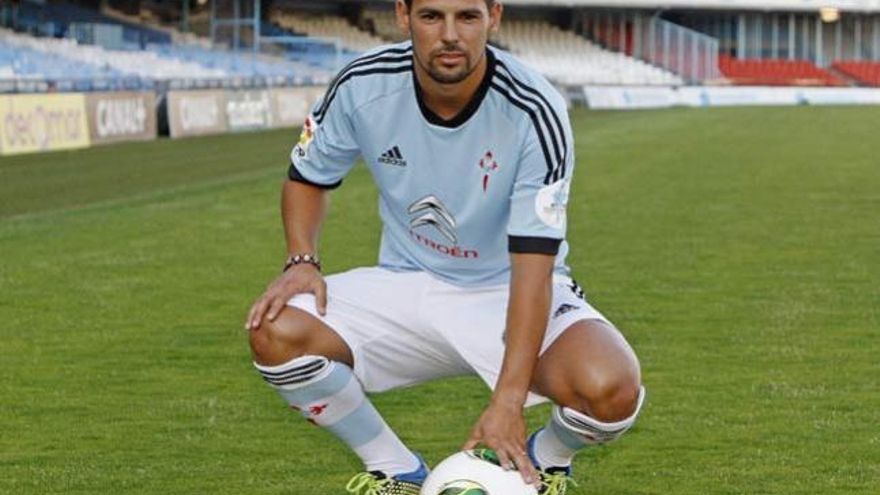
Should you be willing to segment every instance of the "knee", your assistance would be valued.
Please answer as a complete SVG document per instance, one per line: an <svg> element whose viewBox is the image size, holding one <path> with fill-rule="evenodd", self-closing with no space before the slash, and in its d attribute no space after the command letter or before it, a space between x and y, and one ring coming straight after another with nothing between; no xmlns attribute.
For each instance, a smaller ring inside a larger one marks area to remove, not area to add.
<svg viewBox="0 0 880 495"><path fill-rule="evenodd" d="M259 327L249 332L249 342L254 361L263 365L273 366L284 363L309 353L310 345L310 331L307 319L294 313L293 317L279 318L273 321L264 318Z"/></svg>
<svg viewBox="0 0 880 495"><path fill-rule="evenodd" d="M593 380L591 384L583 390L578 391L577 398L578 404L573 408L587 413L595 419L605 422L614 422L621 421L630 417L636 412L641 386L638 370L634 372L628 371L609 374Z"/></svg>

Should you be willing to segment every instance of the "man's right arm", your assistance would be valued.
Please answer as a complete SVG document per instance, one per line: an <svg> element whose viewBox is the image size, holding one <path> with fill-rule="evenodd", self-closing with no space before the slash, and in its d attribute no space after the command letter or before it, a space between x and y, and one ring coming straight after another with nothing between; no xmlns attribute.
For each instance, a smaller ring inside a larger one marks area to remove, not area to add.
<svg viewBox="0 0 880 495"><path fill-rule="evenodd" d="M307 254L317 256L318 242L321 227L327 209L328 193L327 189L293 180L286 180L283 186L281 197L281 210L287 246L288 255ZM291 297L299 293L313 293L316 297L317 311L323 315L326 310L326 284L318 268L311 263L300 263L292 266L271 283L262 296L255 301L251 308L245 325L247 330L257 330L265 317L271 321L275 319Z"/></svg>

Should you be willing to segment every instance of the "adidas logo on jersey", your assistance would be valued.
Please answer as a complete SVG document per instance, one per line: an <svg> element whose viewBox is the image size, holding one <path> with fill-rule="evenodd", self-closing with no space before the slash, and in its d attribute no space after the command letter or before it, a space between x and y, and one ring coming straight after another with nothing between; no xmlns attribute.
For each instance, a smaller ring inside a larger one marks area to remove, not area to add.
<svg viewBox="0 0 880 495"><path fill-rule="evenodd" d="M395 166L404 167L408 164L403 157L398 146L395 145L380 156L378 160L381 164L382 163Z"/></svg>

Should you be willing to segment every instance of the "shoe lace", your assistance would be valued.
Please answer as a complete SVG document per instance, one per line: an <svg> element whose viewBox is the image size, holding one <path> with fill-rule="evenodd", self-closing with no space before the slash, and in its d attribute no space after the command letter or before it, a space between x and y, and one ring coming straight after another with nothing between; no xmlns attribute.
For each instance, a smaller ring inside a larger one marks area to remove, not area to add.
<svg viewBox="0 0 880 495"><path fill-rule="evenodd" d="M362 495L382 495L382 491L392 480L386 478L382 479L377 478L374 474L367 472L361 472L350 479L346 486L346 491L353 494Z"/></svg>
<svg viewBox="0 0 880 495"><path fill-rule="evenodd" d="M567 487L569 483L573 486L578 486L574 479L563 472L551 473L541 472L541 489L539 493L543 495L565 495Z"/></svg>

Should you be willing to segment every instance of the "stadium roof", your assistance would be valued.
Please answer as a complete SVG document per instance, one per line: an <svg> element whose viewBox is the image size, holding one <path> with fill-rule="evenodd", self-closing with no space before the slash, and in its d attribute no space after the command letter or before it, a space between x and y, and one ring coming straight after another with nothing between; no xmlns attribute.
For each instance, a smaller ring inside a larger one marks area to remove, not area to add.
<svg viewBox="0 0 880 495"><path fill-rule="evenodd" d="M679 8L778 11L817 11L821 8L836 8L842 11L855 12L880 12L880 0L663 0L659 1L655 0L500 0L507 5L523 5L568 7L583 6L608 7Z"/></svg>

